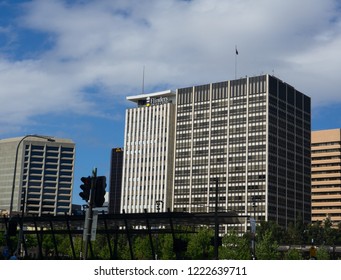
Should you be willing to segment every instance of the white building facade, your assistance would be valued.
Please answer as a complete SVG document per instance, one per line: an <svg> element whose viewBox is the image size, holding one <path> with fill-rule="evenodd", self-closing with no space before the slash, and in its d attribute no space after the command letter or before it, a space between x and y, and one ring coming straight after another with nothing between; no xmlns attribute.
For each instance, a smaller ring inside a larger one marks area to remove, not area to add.
<svg viewBox="0 0 341 280"><path fill-rule="evenodd" d="M148 94L143 94L126 98L135 103L138 107L126 110L124 149L124 156L122 180L121 207L121 212L132 213L142 213L146 210L149 212L165 211L171 207L172 195L173 173L174 135L175 103L175 93L169 90L160 92Z"/></svg>

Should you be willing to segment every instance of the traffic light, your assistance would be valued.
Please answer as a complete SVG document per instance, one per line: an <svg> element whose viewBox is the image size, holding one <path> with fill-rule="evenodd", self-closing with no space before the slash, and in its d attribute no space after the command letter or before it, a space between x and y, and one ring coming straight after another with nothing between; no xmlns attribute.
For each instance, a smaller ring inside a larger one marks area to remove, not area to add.
<svg viewBox="0 0 341 280"><path fill-rule="evenodd" d="M100 176L96 178L95 196L94 203L95 208L96 207L102 207L105 201L106 187L106 177L104 176Z"/></svg>
<svg viewBox="0 0 341 280"><path fill-rule="evenodd" d="M79 193L80 196L83 200L88 201L90 197L91 187L91 177L89 176L87 177L82 177L81 180L83 183L80 187L82 190L83 191Z"/></svg>

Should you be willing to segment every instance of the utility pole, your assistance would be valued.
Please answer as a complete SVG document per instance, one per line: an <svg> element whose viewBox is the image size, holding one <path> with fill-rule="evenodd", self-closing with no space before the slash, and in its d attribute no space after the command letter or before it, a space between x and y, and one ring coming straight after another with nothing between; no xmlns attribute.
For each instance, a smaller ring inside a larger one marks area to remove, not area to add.
<svg viewBox="0 0 341 280"><path fill-rule="evenodd" d="M219 256L218 256L219 238L219 232L218 215L218 206L219 196L218 198L219 191L218 186L219 188L218 177L217 177L214 179L215 183L215 198L214 217L214 259L218 260Z"/></svg>
<svg viewBox="0 0 341 280"><path fill-rule="evenodd" d="M161 206L163 209L163 202L162 200L158 200L157 199L156 204L157 213L160 213ZM156 237L156 245L155 256L155 260L158 260L158 232L157 230ZM159 230L159 229L160 228L156 229Z"/></svg>
<svg viewBox="0 0 341 280"><path fill-rule="evenodd" d="M83 259L86 260L87 258L88 252L88 248L91 236L91 231L93 219L93 210L95 194L96 181L97 177L97 168L94 168L91 179L91 187L89 201L89 206L86 212L84 226L83 238L84 246L84 252Z"/></svg>
<svg viewBox="0 0 341 280"><path fill-rule="evenodd" d="M218 178L215 178L215 228L214 245L214 257L217 261L218 259L218 249L219 243L218 245L219 236L219 232L218 215L218 182Z"/></svg>
<svg viewBox="0 0 341 280"><path fill-rule="evenodd" d="M256 226L256 210L255 212L256 206L256 199L253 195L252 199L253 215L253 222L252 220L250 221L252 236L252 259L255 260L256 258L256 246L255 242Z"/></svg>

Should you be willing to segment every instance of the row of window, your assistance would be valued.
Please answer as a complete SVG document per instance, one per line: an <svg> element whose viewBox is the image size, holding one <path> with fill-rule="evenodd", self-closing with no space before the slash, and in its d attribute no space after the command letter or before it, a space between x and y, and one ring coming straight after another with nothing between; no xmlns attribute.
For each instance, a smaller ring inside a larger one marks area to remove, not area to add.
<svg viewBox="0 0 341 280"><path fill-rule="evenodd" d="M195 102L206 101L210 100L210 91L211 85L209 84L199 86L184 88L178 90L178 104L187 104L192 102L193 94ZM260 94L267 91L266 82L266 76L256 77L250 78L249 83L249 87L250 95L256 94ZM242 79L230 81L230 97L232 98L246 95L247 87L247 78ZM228 88L229 84L227 80L226 82L212 83L212 100L228 98Z"/></svg>
<svg viewBox="0 0 341 280"><path fill-rule="evenodd" d="M330 149L316 150L312 150L311 152L312 154L325 153L341 153L341 148L337 148L335 149Z"/></svg>
<svg viewBox="0 0 341 280"><path fill-rule="evenodd" d="M46 152L53 151L69 152L72 153L74 152L74 148L70 147L58 146L46 146ZM43 151L45 150L45 146L37 145L26 145L25 149L28 150L31 146L31 150L38 151Z"/></svg>
<svg viewBox="0 0 341 280"><path fill-rule="evenodd" d="M331 181L341 181L341 176L336 176L338 177L334 177L320 178L312 178L312 182L316 182Z"/></svg>
<svg viewBox="0 0 341 280"><path fill-rule="evenodd" d="M339 141L332 141L330 142L326 142L314 143L310 144L313 146L311 147L324 146L328 146L341 145L341 142Z"/></svg>

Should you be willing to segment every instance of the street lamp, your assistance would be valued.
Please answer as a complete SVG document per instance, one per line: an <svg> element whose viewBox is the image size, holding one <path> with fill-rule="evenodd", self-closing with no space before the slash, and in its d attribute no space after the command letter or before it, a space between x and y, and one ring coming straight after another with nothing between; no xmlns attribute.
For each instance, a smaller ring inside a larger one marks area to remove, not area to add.
<svg viewBox="0 0 341 280"><path fill-rule="evenodd" d="M218 246L219 232L218 215L218 188L219 184L218 182L218 178L219 177L215 178L215 185L216 183L215 190L215 228L214 245L214 255L216 260L218 260Z"/></svg>
<svg viewBox="0 0 341 280"><path fill-rule="evenodd" d="M163 201L161 200L157 200L155 201L156 205L156 208L158 213L160 213L161 207L163 208ZM155 256L155 260L159 259L158 258L158 231L156 234L156 245Z"/></svg>
<svg viewBox="0 0 341 280"><path fill-rule="evenodd" d="M47 141L54 142L55 140L50 137L38 135L34 135L34 134L32 135L27 135L23 137L22 138L19 142L16 149L16 153L14 167L13 178L11 196L10 205L10 209L9 216L12 217L13 204L15 187L16 174L18 155L20 145L23 141L24 140L29 137L33 137L37 138L46 139Z"/></svg>
<svg viewBox="0 0 341 280"><path fill-rule="evenodd" d="M254 261L256 258L255 238L256 230L256 199L254 195L252 198L253 216L253 220L250 220L251 231L252 233L252 255Z"/></svg>
<svg viewBox="0 0 341 280"><path fill-rule="evenodd" d="M219 191L219 184L218 177L210 179L210 183L215 183L215 202L214 221L215 226L214 235L214 257L217 261L218 259L218 251L219 243L218 245L219 233L218 214L218 205L219 197L218 199Z"/></svg>

